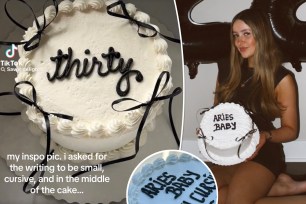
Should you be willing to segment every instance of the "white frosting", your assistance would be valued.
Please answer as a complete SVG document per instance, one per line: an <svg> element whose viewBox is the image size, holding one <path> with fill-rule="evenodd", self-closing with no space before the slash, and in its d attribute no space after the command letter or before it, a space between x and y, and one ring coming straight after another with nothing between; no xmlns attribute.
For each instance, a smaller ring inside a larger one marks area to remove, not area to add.
<svg viewBox="0 0 306 204"><path fill-rule="evenodd" d="M89 5L87 5L89 4L84 1L86 0L75 0L73 3L73 8L75 8L77 10L82 11L88 8Z"/></svg>
<svg viewBox="0 0 306 204"><path fill-rule="evenodd" d="M141 22L148 23L150 22L150 16L147 14L140 11L137 11L135 14L134 19L135 19Z"/></svg>
<svg viewBox="0 0 306 204"><path fill-rule="evenodd" d="M167 51L168 45L165 40L160 38L161 39L156 39L155 42L155 46L156 52L162 53L166 53Z"/></svg>
<svg viewBox="0 0 306 204"><path fill-rule="evenodd" d="M202 131L205 137L199 137L198 140L199 149L205 158L213 163L220 165L234 165L243 162L253 154L256 149L256 146L259 142L259 132L256 125L243 107L237 104L231 103L223 103L205 112L201 124Z"/></svg>
<svg viewBox="0 0 306 204"><path fill-rule="evenodd" d="M213 108L206 112L205 112L201 122L201 128L204 134L207 138L205 141L210 145L216 148L222 149L226 149L239 146L241 144L237 140L246 135L253 129L253 122L250 116L248 115L243 107L237 104L233 103L222 103Z"/></svg>
<svg viewBox="0 0 306 204"><path fill-rule="evenodd" d="M109 136L105 134L107 133L106 132L103 128L103 127L102 123L97 122L93 122L89 128L89 136L92 137L101 137L101 135L105 136Z"/></svg>
<svg viewBox="0 0 306 204"><path fill-rule="evenodd" d="M72 59L80 59L82 68L83 58L88 58L90 67L92 57L97 57L102 62L105 73L106 67L106 60L101 57L101 53L108 53L108 48L112 46L115 50L120 53L125 62L130 58L134 60L131 70L139 70L145 78L142 82L136 82L134 76L130 78L131 88L127 97L143 102L150 100L157 79L161 71L171 71L171 60L167 54L167 43L158 36L151 38L142 38L138 36L137 31L128 20L111 16L106 13L106 7L115 1L91 0L76 0L72 2L65 0L59 4L59 11L55 19L45 30L39 47L34 50L26 52L21 45L18 49L20 56L19 64L23 67L34 67L36 71L22 72L17 74L16 81L30 81L36 89L38 102L44 111L64 114L74 116L73 122L52 116L51 124L52 130L52 139L64 148L82 152L106 152L111 156L107 158L117 158L126 154L131 154L137 129L145 108L127 112L116 112L110 107L113 101L121 98L116 92L116 85L121 75L120 73L110 73L107 77L102 77L97 74L97 69L94 70L91 76L80 79L76 78L73 70L69 79L57 80L53 82L47 81L46 73L54 74L56 63L51 61L49 57L55 57L59 48L64 54L68 54L68 47L72 47L73 53ZM43 115L33 107L27 107L27 116L41 129L46 130ZM134 5L127 3L126 8L131 16L136 15L139 20L145 22L149 21L148 15L138 11ZM161 106L162 102L157 102L152 106L146 124L152 123ZM45 10L47 22L51 21L55 15L55 10L52 5ZM35 24L25 32L24 40L29 40L37 31ZM32 97L32 90L27 84L20 87L20 92L30 98ZM121 110L138 104L127 102L116 106ZM161 95L168 93L172 86L171 81ZM122 12L120 7L116 5L112 12ZM146 132L144 128L141 144L145 142ZM86 49L91 50L89 55L83 54ZM114 66L118 65L116 60ZM62 66L64 68L66 61Z"/></svg>
<svg viewBox="0 0 306 204"><path fill-rule="evenodd" d="M105 5L103 1L97 0L89 0L88 3L93 9L100 9L104 7Z"/></svg>
<svg viewBox="0 0 306 204"><path fill-rule="evenodd" d="M63 13L67 13L71 12L73 8L72 3L72 2L68 0L64 0L64 1L60 3L58 7L61 12Z"/></svg>

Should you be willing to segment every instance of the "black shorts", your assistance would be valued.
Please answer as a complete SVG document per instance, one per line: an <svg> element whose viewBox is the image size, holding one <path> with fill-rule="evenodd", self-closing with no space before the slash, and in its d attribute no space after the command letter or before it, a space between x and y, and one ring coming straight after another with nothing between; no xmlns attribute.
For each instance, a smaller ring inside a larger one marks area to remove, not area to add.
<svg viewBox="0 0 306 204"><path fill-rule="evenodd" d="M266 142L265 144L259 152L257 156L252 160L257 163L261 164L267 168L277 177L280 173L285 172L286 169L285 156L282 143L278 143Z"/></svg>

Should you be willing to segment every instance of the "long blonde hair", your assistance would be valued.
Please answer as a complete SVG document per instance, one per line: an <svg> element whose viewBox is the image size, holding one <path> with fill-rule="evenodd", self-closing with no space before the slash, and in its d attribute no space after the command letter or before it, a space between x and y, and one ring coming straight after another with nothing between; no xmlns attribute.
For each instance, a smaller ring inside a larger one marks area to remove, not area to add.
<svg viewBox="0 0 306 204"><path fill-rule="evenodd" d="M247 108L256 113L257 112L256 107L258 107L258 101L261 110L264 116L271 118L279 117L281 110L279 105L276 100L275 91L275 74L281 64L280 55L276 45L266 16L261 11L248 9L237 14L232 21L232 25L237 19L241 20L251 28L255 40L256 46L254 56L254 75L252 80L252 84L254 88L250 94L250 97L247 102ZM235 40L232 34L232 26L231 29L231 39L230 72L228 80L226 84L220 84L216 91L217 102L222 102L231 101L241 81L241 67L244 61L244 60L235 46L234 41Z"/></svg>

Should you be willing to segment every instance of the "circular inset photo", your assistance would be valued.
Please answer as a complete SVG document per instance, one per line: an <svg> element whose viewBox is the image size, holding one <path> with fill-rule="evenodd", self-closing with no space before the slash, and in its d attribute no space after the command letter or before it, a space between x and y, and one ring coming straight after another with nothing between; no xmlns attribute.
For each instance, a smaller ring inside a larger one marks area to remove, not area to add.
<svg viewBox="0 0 306 204"><path fill-rule="evenodd" d="M214 177L208 166L196 156L181 150L164 150L151 155L142 161L134 170L131 176L130 176L127 188L127 204L158 204L162 203L173 204L195 204L199 203L212 204L217 204L217 185Z"/></svg>

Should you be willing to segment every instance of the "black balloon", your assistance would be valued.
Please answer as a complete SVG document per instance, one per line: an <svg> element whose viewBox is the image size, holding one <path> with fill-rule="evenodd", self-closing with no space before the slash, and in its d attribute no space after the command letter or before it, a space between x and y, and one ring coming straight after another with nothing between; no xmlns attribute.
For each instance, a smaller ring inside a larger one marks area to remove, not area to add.
<svg viewBox="0 0 306 204"><path fill-rule="evenodd" d="M271 27L274 34L276 40L283 54L285 62L290 62L297 71L301 71L302 67L300 62L306 61L306 23L299 20L296 16L296 12L300 5L306 2L306 0L274 0L268 1L258 0L254 0L251 7L252 8L260 9L266 12L271 23Z"/></svg>
<svg viewBox="0 0 306 204"><path fill-rule="evenodd" d="M197 68L200 63L208 63L217 62L220 70L223 66L228 66L228 61L230 50L230 23L222 22L214 22L198 24L191 21L191 10L199 3L203 0L176 0L177 7L180 21L183 45L184 57L185 64L188 66L190 78L194 78L197 73ZM306 0L254 0L251 5L251 9L258 9L263 11L268 14L267 16L276 41L283 54L284 62L290 62L297 71L301 71L302 68L301 63L306 61L306 22L300 21L296 16L296 12L299 6L305 2Z"/></svg>

